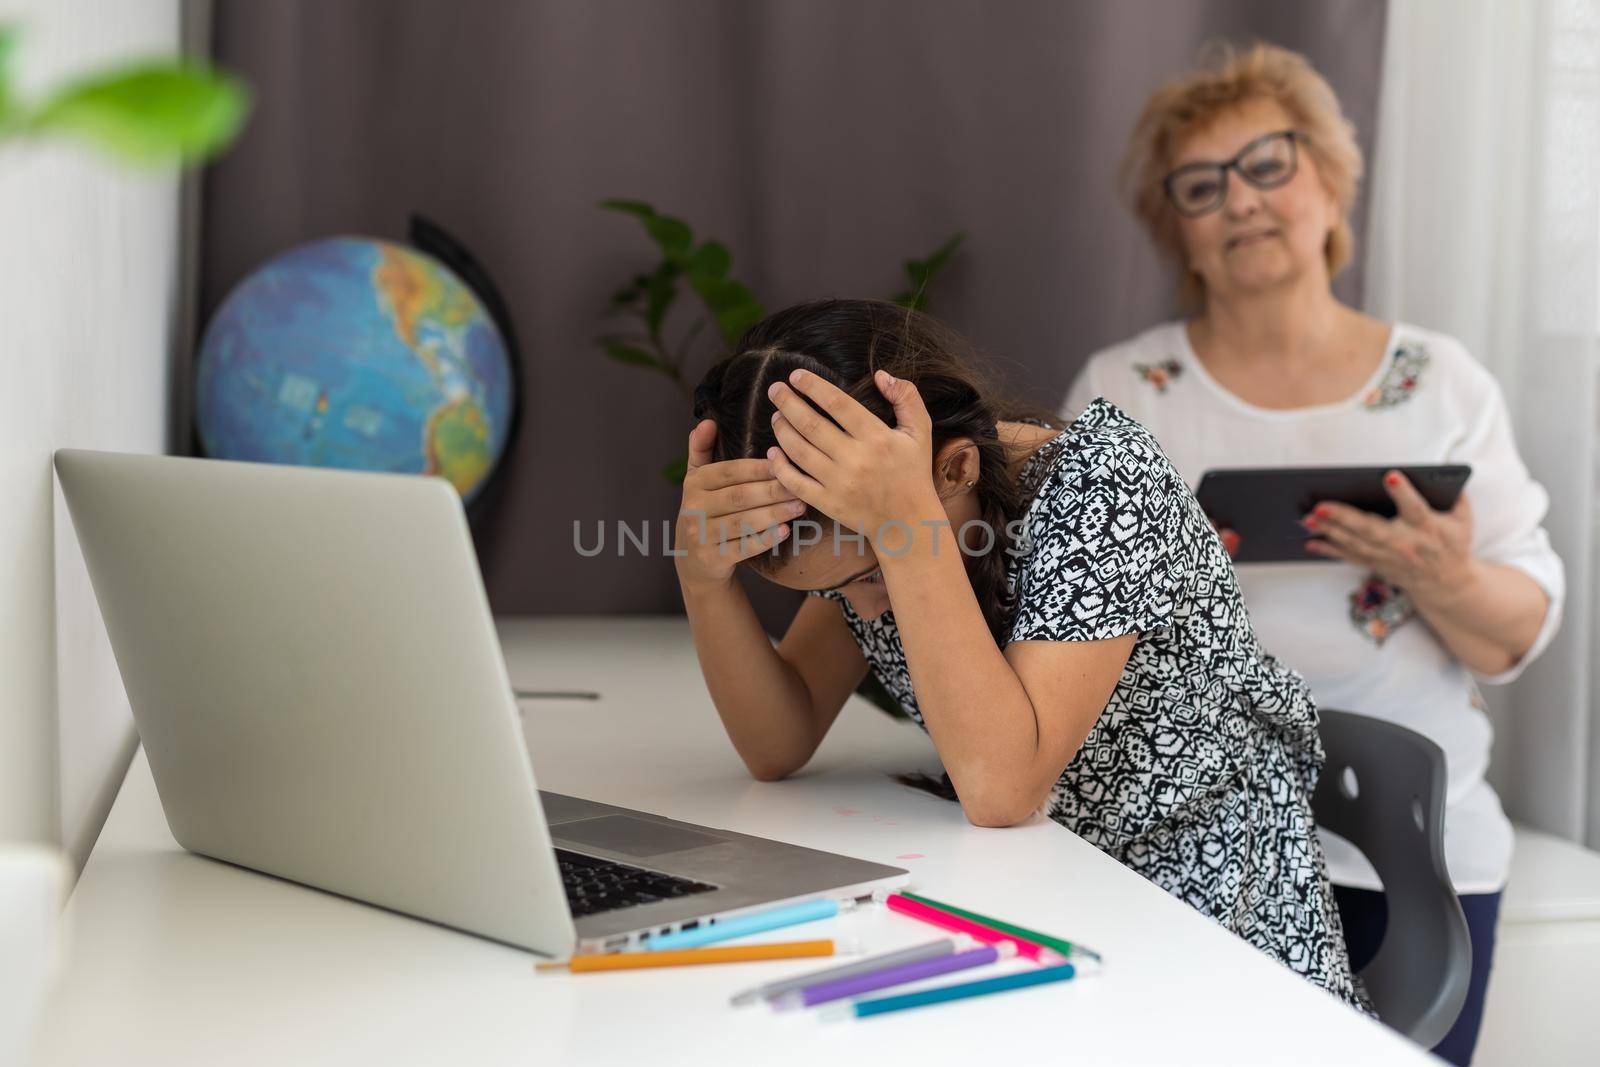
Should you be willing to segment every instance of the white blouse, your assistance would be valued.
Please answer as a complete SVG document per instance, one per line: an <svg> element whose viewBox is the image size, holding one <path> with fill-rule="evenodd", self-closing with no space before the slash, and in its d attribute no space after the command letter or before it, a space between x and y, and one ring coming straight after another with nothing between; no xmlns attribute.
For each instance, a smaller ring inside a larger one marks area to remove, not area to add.
<svg viewBox="0 0 1600 1067"><path fill-rule="evenodd" d="M1442 746L1450 767L1445 852L1455 888L1462 894L1496 892L1504 886L1513 842L1510 825L1485 777L1493 734L1477 684L1512 681L1545 648L1558 628L1564 593L1564 570L1542 526L1548 494L1529 474L1517 451L1503 397L1496 381L1455 339L1402 323L1393 326L1384 358L1367 383L1341 402L1287 410L1262 409L1237 397L1209 375L1190 346L1182 323L1172 321L1094 354L1079 374L1060 413L1073 418L1094 398L1103 395L1151 431L1191 489L1210 468L1233 467L1469 463L1474 555L1524 570L1548 593L1551 602L1535 643L1514 668L1494 676L1477 675L1452 655L1414 611L1404 592L1354 564L1328 561L1236 565L1236 572L1257 636L1265 648L1305 676L1319 705L1383 718L1417 730ZM1367 860L1347 842L1322 830L1330 877L1337 884L1378 890L1382 886Z"/></svg>

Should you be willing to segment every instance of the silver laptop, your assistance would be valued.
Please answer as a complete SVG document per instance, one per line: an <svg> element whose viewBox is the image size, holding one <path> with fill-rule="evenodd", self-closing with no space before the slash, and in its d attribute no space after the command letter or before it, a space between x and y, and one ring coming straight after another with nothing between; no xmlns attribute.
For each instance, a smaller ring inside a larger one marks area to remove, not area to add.
<svg viewBox="0 0 1600 1067"><path fill-rule="evenodd" d="M646 938L787 901L827 895L861 896L908 879L901 869L555 794L539 793L459 497L444 479L62 449L54 455L58 474L167 819L176 841L192 851L549 955L636 947Z"/></svg>

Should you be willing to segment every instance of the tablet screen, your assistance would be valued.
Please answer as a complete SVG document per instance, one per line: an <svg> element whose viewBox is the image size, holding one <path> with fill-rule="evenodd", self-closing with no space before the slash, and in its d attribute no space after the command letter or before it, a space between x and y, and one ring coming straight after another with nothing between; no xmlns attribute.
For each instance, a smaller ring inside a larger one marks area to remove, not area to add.
<svg viewBox="0 0 1600 1067"><path fill-rule="evenodd" d="M1313 536L1299 521L1320 501L1337 501L1389 519L1398 513L1382 481L1388 470L1400 470L1434 510L1450 510L1470 476L1471 467L1464 464L1353 467L1269 468L1212 469L1204 473L1196 494L1203 509L1218 529L1231 529L1240 536L1234 562L1335 562L1307 551L1303 545Z"/></svg>

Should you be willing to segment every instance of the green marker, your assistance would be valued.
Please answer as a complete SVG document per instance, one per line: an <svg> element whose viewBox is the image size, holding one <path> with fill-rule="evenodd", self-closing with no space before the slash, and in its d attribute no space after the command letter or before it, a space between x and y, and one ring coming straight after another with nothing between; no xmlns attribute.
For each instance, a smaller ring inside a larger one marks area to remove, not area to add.
<svg viewBox="0 0 1600 1067"><path fill-rule="evenodd" d="M1098 953L1084 946L938 901L919 894L902 890L900 895L925 905L968 920L1047 946L1067 957L1075 955L1099 961L1101 957Z"/></svg>

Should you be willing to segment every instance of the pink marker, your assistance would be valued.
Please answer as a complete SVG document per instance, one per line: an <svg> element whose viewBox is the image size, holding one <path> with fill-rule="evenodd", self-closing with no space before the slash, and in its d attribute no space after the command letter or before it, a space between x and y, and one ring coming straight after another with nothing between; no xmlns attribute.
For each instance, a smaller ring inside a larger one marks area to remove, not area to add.
<svg viewBox="0 0 1600 1067"><path fill-rule="evenodd" d="M1033 961L1049 964L1060 963L1065 959L1052 949L1033 941L1027 940L937 909L898 894L890 894L884 899L889 909L926 923L969 936L981 942L997 945L1007 943L1014 945L1018 956Z"/></svg>

